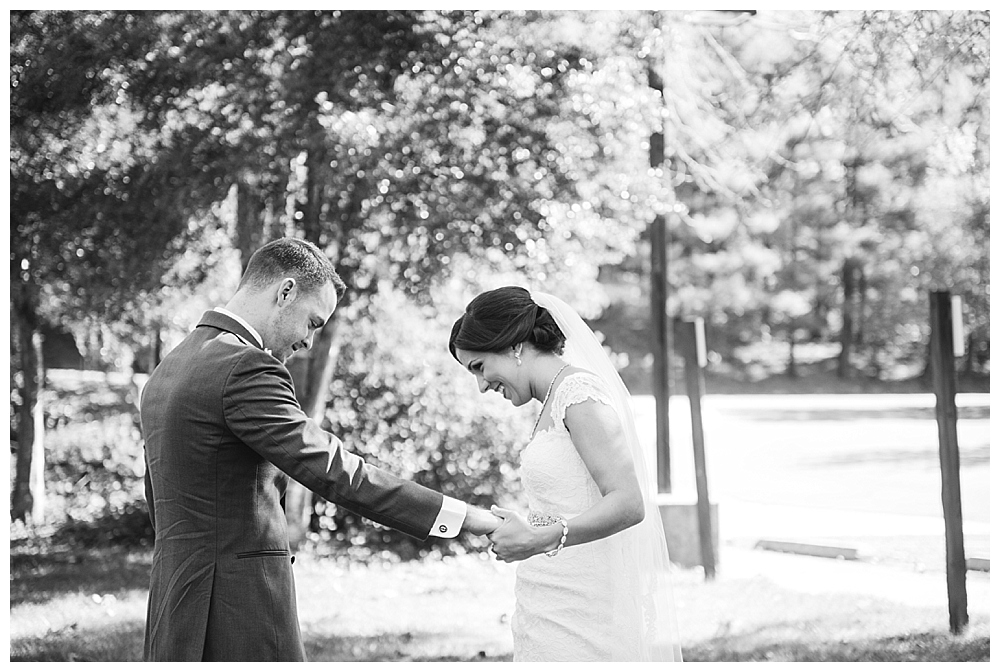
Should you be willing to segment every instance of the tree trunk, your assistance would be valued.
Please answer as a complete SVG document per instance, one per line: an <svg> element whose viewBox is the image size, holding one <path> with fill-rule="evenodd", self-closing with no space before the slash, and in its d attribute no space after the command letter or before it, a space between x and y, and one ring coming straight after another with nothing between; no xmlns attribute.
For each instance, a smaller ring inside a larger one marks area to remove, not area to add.
<svg viewBox="0 0 1000 672"><path fill-rule="evenodd" d="M788 333L789 347L789 356L787 368L787 376L793 378L798 378L798 373L797 364L795 356L795 347L796 343L795 334L795 329L789 329Z"/></svg>
<svg viewBox="0 0 1000 672"><path fill-rule="evenodd" d="M150 374L162 360L163 355L162 348L163 344L161 330L158 326L155 331L154 337L153 360L153 364L149 371Z"/></svg>
<svg viewBox="0 0 1000 672"><path fill-rule="evenodd" d="M862 266L858 265L855 269L856 277L856 320L857 326L855 333L853 342L856 349L861 349L866 339L866 315L868 311L867 300L867 277Z"/></svg>
<svg viewBox="0 0 1000 672"><path fill-rule="evenodd" d="M326 192L329 187L329 181L326 175L328 162L324 139L328 132L319 123L317 117L311 117L308 123L307 133L316 140L311 146L306 156L306 178L305 183L306 199L302 206L303 215L299 225L302 229L303 237L307 240L322 247L320 238L323 232L323 210L326 199Z"/></svg>
<svg viewBox="0 0 1000 672"><path fill-rule="evenodd" d="M44 485L44 416L42 398L44 383L44 363L42 357L42 337L38 329L37 317L28 295L28 288L21 286L15 311L16 327L18 332L20 367L23 377L21 391L22 402L19 411L19 429L17 439L17 456L11 506L11 519L33 524L44 522L46 501Z"/></svg>
<svg viewBox="0 0 1000 672"><path fill-rule="evenodd" d="M237 212L235 232L236 244L240 252L242 270L245 271L250 258L255 251L262 245L264 230L262 219L262 206L260 194L256 178L245 173L237 183Z"/></svg>
<svg viewBox="0 0 1000 672"><path fill-rule="evenodd" d="M842 309L842 326L840 337L841 350L838 360L837 375L841 378L847 378L850 374L850 361L854 343L854 330L855 300L857 292L856 276L857 262L853 259L847 259L844 263L842 274L842 279L844 295Z"/></svg>

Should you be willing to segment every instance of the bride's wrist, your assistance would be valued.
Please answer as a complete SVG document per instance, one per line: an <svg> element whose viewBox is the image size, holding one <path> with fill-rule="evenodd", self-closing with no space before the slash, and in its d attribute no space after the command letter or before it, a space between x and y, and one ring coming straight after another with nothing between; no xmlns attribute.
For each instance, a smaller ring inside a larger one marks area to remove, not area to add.
<svg viewBox="0 0 1000 672"><path fill-rule="evenodd" d="M565 543L566 526L560 521L553 524L538 528L539 533L543 534L543 545L539 551L554 557L563 547Z"/></svg>
<svg viewBox="0 0 1000 672"><path fill-rule="evenodd" d="M547 553L555 550L558 546L561 535L561 525L558 523L535 528L534 531L538 539L535 545L537 550L536 553Z"/></svg>

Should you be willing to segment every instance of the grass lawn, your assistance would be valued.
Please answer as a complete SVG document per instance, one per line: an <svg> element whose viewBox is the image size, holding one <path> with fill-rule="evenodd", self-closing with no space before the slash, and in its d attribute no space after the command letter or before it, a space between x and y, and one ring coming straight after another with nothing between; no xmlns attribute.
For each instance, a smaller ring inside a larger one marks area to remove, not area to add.
<svg viewBox="0 0 1000 672"><path fill-rule="evenodd" d="M509 621L515 567L477 556L460 556L407 563L362 565L299 554L295 566L301 622L309 658L314 661L507 661L511 655ZM947 614L938 609L920 608L846 594L807 594L788 589L761 577L702 579L700 570L678 570L675 593L686 661L989 661L989 616L973 614L964 634L952 637L947 630ZM11 544L10 661L127 661L140 660L150 553L113 547L104 549L40 548L35 544Z"/></svg>

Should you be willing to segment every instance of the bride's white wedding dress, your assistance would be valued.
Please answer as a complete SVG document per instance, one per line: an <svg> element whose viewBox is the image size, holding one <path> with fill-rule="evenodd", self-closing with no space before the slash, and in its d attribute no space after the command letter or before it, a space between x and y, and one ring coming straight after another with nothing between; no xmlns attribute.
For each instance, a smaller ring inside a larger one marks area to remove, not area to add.
<svg viewBox="0 0 1000 672"><path fill-rule="evenodd" d="M640 594L635 578L635 552L629 548L629 530L596 541L564 548L554 558L541 553L521 562L517 568L515 590L516 603L512 623L515 661L634 661L651 659L647 616L652 598ZM614 407L608 390L599 377L587 372L573 372L556 386L550 408L552 427L539 432L522 451L519 472L531 512L564 517L570 521L597 503L603 497L579 454L564 423L567 407L590 399Z"/></svg>

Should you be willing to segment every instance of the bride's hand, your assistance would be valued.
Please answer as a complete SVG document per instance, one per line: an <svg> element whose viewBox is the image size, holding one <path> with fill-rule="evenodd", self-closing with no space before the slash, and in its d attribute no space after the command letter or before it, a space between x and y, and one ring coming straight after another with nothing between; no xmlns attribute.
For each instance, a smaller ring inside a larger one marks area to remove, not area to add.
<svg viewBox="0 0 1000 672"><path fill-rule="evenodd" d="M493 506L490 511L502 520L498 528L487 536L492 542L492 548L498 560L509 562L519 561L555 547L561 535L561 529L555 530L548 527L532 527L524 516L514 511Z"/></svg>

